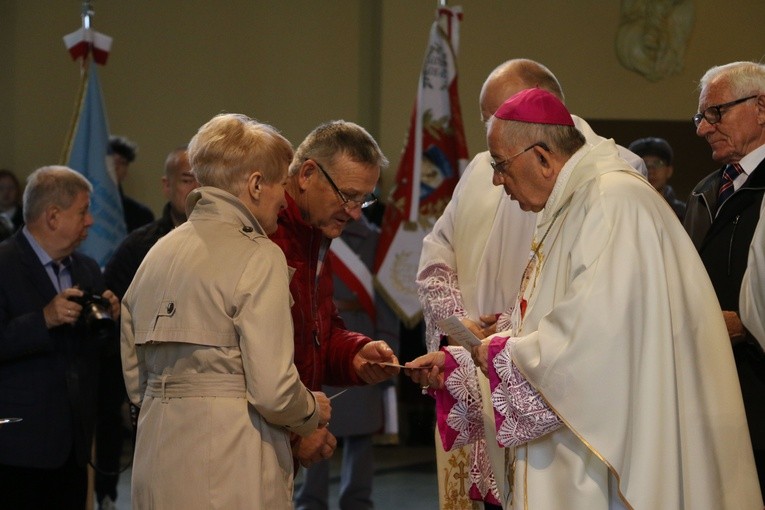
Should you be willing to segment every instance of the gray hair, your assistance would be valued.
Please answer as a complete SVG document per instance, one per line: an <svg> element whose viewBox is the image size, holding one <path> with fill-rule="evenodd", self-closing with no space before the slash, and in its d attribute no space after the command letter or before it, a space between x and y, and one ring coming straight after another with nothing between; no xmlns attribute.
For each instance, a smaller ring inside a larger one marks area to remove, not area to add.
<svg viewBox="0 0 765 510"><path fill-rule="evenodd" d="M374 165L383 168L387 167L388 161L372 136L362 127L354 123L341 120L335 120L323 124L314 129L305 139L296 150L289 171L290 176L295 175L304 162L309 159L316 159L329 162L339 155L346 155L354 162L363 164Z"/></svg>
<svg viewBox="0 0 765 510"><path fill-rule="evenodd" d="M499 137L503 140L512 142L523 148L536 143L544 144L549 151L563 156L570 157L585 144L585 137L575 126L569 126L531 123L515 121L504 121L492 116L489 126L494 126Z"/></svg>
<svg viewBox="0 0 765 510"><path fill-rule="evenodd" d="M740 61L718 66L708 69L699 82L699 91L705 90L710 83L717 80L724 80L728 85L731 92L734 96L741 97L757 94L757 95L765 93L765 65L754 62Z"/></svg>
<svg viewBox="0 0 765 510"><path fill-rule="evenodd" d="M290 142L273 127L242 114L219 114L203 125L190 141L188 149L189 160L194 174L201 185L217 187L237 196L245 184L246 179L255 171L260 171L266 183L274 183L283 178L283 170L292 161L293 151Z"/></svg>
<svg viewBox="0 0 765 510"><path fill-rule="evenodd" d="M49 206L57 206L62 209L68 209L72 204L79 193L84 191L91 194L93 188L91 184L83 175L68 167L64 166L53 165L39 168L29 175L23 197L23 215L25 223L32 223L40 217Z"/></svg>

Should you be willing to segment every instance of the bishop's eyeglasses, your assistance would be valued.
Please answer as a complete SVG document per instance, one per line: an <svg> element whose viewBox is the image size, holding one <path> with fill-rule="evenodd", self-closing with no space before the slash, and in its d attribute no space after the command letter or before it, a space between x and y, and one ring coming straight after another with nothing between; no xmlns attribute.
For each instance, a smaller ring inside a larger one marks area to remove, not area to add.
<svg viewBox="0 0 765 510"><path fill-rule="evenodd" d="M550 152L548 146L543 142L536 142L517 153L501 161L497 161L492 158L490 161L490 164L495 174L500 175L505 175L504 168L511 162L516 158L531 149L536 146L540 146L547 151Z"/></svg>

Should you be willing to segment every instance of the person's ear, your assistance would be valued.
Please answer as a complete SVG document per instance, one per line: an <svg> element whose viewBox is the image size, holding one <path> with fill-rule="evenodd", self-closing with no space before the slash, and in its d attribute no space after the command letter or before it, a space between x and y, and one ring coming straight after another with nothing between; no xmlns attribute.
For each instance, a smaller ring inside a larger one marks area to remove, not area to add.
<svg viewBox="0 0 765 510"><path fill-rule="evenodd" d="M671 178L673 174L673 166L671 165L667 165L667 179Z"/></svg>
<svg viewBox="0 0 765 510"><path fill-rule="evenodd" d="M249 195L252 197L253 201L258 201L260 197L263 180L262 172L258 171L254 171L248 178L247 181L247 187Z"/></svg>
<svg viewBox="0 0 765 510"><path fill-rule="evenodd" d="M757 118L758 122L761 126L765 124L765 94L760 94L756 99L757 114Z"/></svg>
<svg viewBox="0 0 765 510"><path fill-rule="evenodd" d="M170 199L171 191L170 186L170 182L167 176L163 175L161 178L162 186L162 190L165 197L168 201Z"/></svg>
<svg viewBox="0 0 765 510"><path fill-rule="evenodd" d="M50 230L55 230L60 223L60 217L61 209L55 205L51 205L46 208L44 213L45 219L46 224Z"/></svg>
<svg viewBox="0 0 765 510"><path fill-rule="evenodd" d="M315 176L318 171L317 163L310 159L306 159L301 165L298 171L297 175L298 177L297 181L299 186L302 191L304 191L308 188L309 182Z"/></svg>
<svg viewBox="0 0 765 510"><path fill-rule="evenodd" d="M550 177L553 173L551 161L549 155L549 149L546 148L546 146L536 145L531 149L533 151L534 157L542 170L542 174L546 177Z"/></svg>

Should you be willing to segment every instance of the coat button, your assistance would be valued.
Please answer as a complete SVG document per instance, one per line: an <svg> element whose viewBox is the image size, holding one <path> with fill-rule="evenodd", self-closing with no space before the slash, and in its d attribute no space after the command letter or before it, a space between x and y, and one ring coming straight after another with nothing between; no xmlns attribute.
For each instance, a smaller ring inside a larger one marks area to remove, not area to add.
<svg viewBox="0 0 765 510"><path fill-rule="evenodd" d="M168 303L166 308L168 314L172 314L174 310L174 303L170 302L172 303Z"/></svg>
<svg viewBox="0 0 765 510"><path fill-rule="evenodd" d="M248 233L252 232L253 230L254 229L250 226L244 226L242 229L243 232Z"/></svg>

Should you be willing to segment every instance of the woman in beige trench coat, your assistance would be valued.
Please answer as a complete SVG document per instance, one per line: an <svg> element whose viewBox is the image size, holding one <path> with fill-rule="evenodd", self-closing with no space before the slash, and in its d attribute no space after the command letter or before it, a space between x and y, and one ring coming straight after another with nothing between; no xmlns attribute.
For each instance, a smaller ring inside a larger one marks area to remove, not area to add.
<svg viewBox="0 0 765 510"><path fill-rule="evenodd" d="M324 393L308 391L300 381L293 359L293 330L290 316L289 273L282 251L266 237L276 229L277 213L286 206L283 187L293 148L275 129L238 114L218 115L202 127L188 145L191 166L201 186L187 198L188 221L160 240L146 256L123 300L121 348L125 380L130 401L140 407L132 481L132 504L136 509L292 509L293 471L289 432L305 435L328 422L331 408Z"/></svg>

